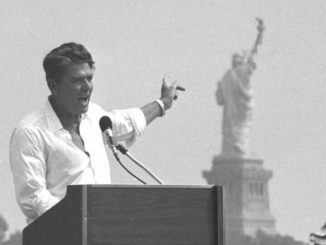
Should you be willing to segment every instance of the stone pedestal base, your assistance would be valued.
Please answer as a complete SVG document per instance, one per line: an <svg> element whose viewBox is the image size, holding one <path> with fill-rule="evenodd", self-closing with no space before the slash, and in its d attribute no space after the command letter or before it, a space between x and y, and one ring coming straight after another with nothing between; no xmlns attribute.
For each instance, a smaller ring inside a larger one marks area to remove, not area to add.
<svg viewBox="0 0 326 245"><path fill-rule="evenodd" d="M225 232L227 244L232 245L232 236L236 236L236 234L244 234L254 236L257 231L261 230L269 234L276 234L275 224L275 220L270 211L269 204L268 181L272 176L272 171L263 168L263 160L252 158L230 158L219 156L215 156L213 160L213 168L209 171L204 171L203 175L207 180L208 184L224 185L224 204L225 226Z"/></svg>

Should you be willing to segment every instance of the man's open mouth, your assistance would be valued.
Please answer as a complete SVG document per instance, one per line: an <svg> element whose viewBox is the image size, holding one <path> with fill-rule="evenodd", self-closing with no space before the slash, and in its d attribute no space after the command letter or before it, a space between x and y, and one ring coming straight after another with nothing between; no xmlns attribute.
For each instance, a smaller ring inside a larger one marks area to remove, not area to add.
<svg viewBox="0 0 326 245"><path fill-rule="evenodd" d="M89 97L87 96L88 97L83 97L78 99L78 101L82 103L83 104L85 104L89 102Z"/></svg>

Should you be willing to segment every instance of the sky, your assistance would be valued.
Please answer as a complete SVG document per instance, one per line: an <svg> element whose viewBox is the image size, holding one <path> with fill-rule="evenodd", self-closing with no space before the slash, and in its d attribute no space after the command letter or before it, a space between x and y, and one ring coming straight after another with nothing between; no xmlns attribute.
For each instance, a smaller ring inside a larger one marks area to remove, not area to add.
<svg viewBox="0 0 326 245"><path fill-rule="evenodd" d="M256 17L263 18L266 28L263 43L259 48L256 60L258 67L252 78L255 103L253 125L251 129L252 149L258 157L264 160L264 168L272 170L274 175L269 184L271 213L276 217L276 229L282 234L290 235L300 240L307 241L310 232L317 230L326 220L325 206L326 202L326 142L325 138L326 106L326 73L325 69L326 53L326 2L322 0L250 0L246 1L206 0L119 0L51 0L0 0L0 95L1 99L0 114L0 180L0 212L9 223L11 232L26 226L25 220L16 203L8 156L8 146L12 130L24 116L41 107L49 94L42 69L42 60L49 51L63 43L73 41L84 44L92 54L96 62L92 100L108 110L141 106L159 98L162 78L166 74L186 88L186 92L180 94L172 109L149 126L144 134L129 152L147 166L167 184L188 185L207 184L201 172L211 170L213 157L220 154L222 110L217 104L214 96L217 82L230 66L230 58L234 52L251 48L256 36ZM113 184L138 184L119 167L110 155ZM149 182L156 184L125 158L126 165Z"/></svg>

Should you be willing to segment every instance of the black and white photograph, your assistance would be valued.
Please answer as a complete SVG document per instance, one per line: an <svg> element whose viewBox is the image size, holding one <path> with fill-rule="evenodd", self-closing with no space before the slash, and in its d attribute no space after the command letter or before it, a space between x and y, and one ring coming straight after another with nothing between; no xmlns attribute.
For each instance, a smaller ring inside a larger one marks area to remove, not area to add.
<svg viewBox="0 0 326 245"><path fill-rule="evenodd" d="M248 0L0 0L0 140L0 245L96 245L214 245L326 245L326 108L326 0Z"/></svg>

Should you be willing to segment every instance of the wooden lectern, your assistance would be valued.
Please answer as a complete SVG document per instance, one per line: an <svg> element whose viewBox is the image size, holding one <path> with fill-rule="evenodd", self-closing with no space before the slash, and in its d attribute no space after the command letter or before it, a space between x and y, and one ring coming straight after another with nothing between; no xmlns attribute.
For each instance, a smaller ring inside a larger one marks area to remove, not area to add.
<svg viewBox="0 0 326 245"><path fill-rule="evenodd" d="M64 199L26 227L23 231L23 245L173 245L220 245L224 244L223 227L222 186L185 186L153 185L149 186L113 185L76 185L68 186L67 193Z"/></svg>

